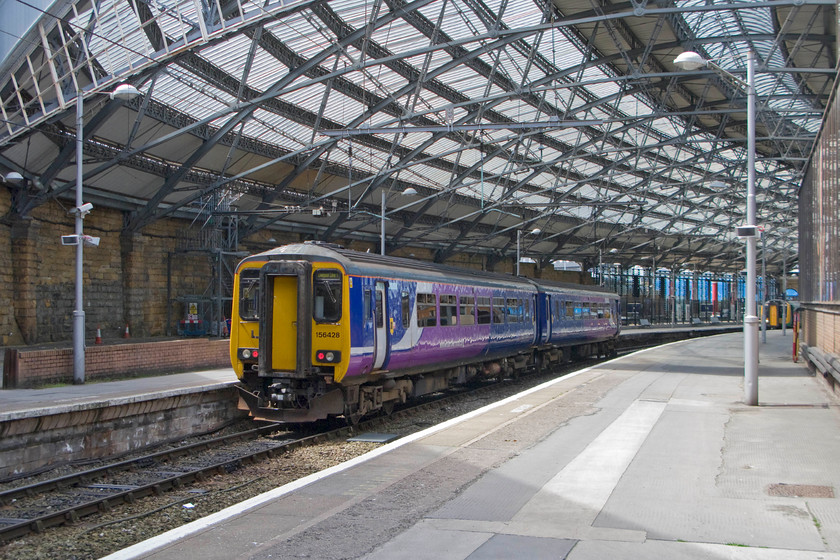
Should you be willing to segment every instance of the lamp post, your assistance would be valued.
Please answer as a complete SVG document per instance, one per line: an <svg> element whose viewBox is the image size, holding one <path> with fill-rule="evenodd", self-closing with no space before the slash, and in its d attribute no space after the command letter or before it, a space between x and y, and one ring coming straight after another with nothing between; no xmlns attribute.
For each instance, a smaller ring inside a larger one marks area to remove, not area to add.
<svg viewBox="0 0 840 560"><path fill-rule="evenodd" d="M787 249L787 244L783 248L782 280L782 295L781 299L782 303L781 305L782 309L782 336L786 336L787 310L787 282L786 271ZM781 228L784 229L783 234L787 232L786 228Z"/></svg>
<svg viewBox="0 0 840 560"><path fill-rule="evenodd" d="M747 60L747 80L745 81L722 68L712 61L706 59L694 52L684 52L673 61L680 69L692 71L705 67L710 68L726 80L747 93L747 183L746 216L747 223L744 228L739 228L739 237L746 237L746 306L744 318L744 384L745 404L750 405L758 405L758 332L759 320L756 314L756 210L755 177L755 128L756 122L755 63L755 53L750 49Z"/></svg>
<svg viewBox="0 0 840 560"><path fill-rule="evenodd" d="M598 268L599 282L599 286L603 286L604 285L603 276L603 264L602 255L603 251L600 247L599 250L599 255Z"/></svg>
<svg viewBox="0 0 840 560"><path fill-rule="evenodd" d="M386 196L385 189L382 189L381 194L381 217L380 254L384 256L385 254L385 219L386 208L385 204L386 200Z"/></svg>
<svg viewBox="0 0 840 560"><path fill-rule="evenodd" d="M385 254L385 232L386 210L386 194L385 189L382 189L381 194L381 223L380 246L380 254L384 256ZM408 187L399 194L406 195L416 195L417 191L412 187Z"/></svg>
<svg viewBox="0 0 840 560"><path fill-rule="evenodd" d="M521 235L522 231L519 229L517 229L517 241L516 264L516 276L520 276L520 258L521 250L520 252L521 240ZM532 235L539 235L541 232L540 228L535 228L529 233Z"/></svg>
<svg viewBox="0 0 840 560"><path fill-rule="evenodd" d="M769 316L769 294L766 271L766 234L762 231L761 240L762 238L762 284L761 296L762 306L762 315L760 319L760 324L762 343L766 344L767 340L766 336L767 324L767 320Z"/></svg>
<svg viewBox="0 0 840 560"><path fill-rule="evenodd" d="M93 206L84 204L83 195L83 116L84 108L83 93L78 91L76 101L76 171L75 208L71 211L75 216L75 244L76 248L75 269L75 306L73 314L73 342L74 384L83 384L85 380L85 314L83 304L83 250L85 237L83 233L83 220ZM109 94L112 99L128 100L141 94L135 87L128 84L122 84Z"/></svg>

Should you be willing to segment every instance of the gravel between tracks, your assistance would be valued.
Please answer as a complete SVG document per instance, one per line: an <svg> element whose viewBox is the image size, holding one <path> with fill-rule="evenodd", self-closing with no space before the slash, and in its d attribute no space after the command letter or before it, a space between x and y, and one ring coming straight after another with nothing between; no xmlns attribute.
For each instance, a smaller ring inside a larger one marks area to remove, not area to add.
<svg viewBox="0 0 840 560"><path fill-rule="evenodd" d="M333 441L291 451L278 457L242 467L225 475L215 475L202 482L156 496L148 497L131 504L120 504L105 514L83 519L74 525L48 529L42 534L33 534L0 546L0 558L11 560L42 560L46 559L89 560L98 558L293 481L351 459L379 447L377 443ZM545 381L551 376L535 376L513 384L497 384L492 390L475 395L465 395L463 399L403 418L393 419L374 429L404 436L460 415Z"/></svg>

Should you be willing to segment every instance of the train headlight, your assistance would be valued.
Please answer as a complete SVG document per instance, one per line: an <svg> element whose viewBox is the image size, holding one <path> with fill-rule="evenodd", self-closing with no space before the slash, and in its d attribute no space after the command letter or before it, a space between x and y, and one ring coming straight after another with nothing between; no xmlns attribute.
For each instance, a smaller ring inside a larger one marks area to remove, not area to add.
<svg viewBox="0 0 840 560"><path fill-rule="evenodd" d="M338 351L318 350L315 354L316 359L318 362L329 363L335 363L341 361L341 353Z"/></svg>

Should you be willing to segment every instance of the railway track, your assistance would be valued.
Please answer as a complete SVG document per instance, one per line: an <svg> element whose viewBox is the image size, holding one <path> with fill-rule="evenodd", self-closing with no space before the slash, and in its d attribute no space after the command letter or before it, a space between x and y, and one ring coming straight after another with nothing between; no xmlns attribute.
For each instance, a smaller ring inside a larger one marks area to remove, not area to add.
<svg viewBox="0 0 840 560"><path fill-rule="evenodd" d="M157 495L201 481L212 475L232 471L249 462L257 462L297 448L349 436L355 432L367 430L383 421L380 416L361 422L355 426L341 426L302 436L298 433L285 431L287 427L278 423L173 448L0 492L0 542L9 541L33 533L40 533L49 528L78 522L82 518L108 511L118 504L135 502L147 496ZM464 392L394 411L393 418L418 412L433 406L443 406L447 400L459 398Z"/></svg>
<svg viewBox="0 0 840 560"><path fill-rule="evenodd" d="M76 523L83 518L105 512L122 503L133 503L147 496L158 495L202 481L211 476L233 471L245 464L258 462L298 448L347 437L355 433L370 430L387 422L443 406L468 396L477 396L500 386L497 381L476 388L464 389L395 410L391 415L364 419L355 426L332 427L306 435L288 430L287 426L277 423L148 454L142 456L0 492L0 542L7 542L32 533L40 533L52 527ZM575 364L562 364L540 374L524 375L515 380L506 380L505 384L518 384L530 378L562 375L589 364L583 362Z"/></svg>
<svg viewBox="0 0 840 560"><path fill-rule="evenodd" d="M282 429L278 423L149 454L136 458L0 492L0 541L6 541L55 526L74 523L83 517L105 511L120 503L132 503L146 496L159 494L203 479L210 474L234 468L243 461L258 460L295 447L323 440L328 434L321 434L264 443L243 453L225 453L225 449L263 438ZM207 454L214 454L215 458L206 459ZM205 455L205 460L195 459Z"/></svg>

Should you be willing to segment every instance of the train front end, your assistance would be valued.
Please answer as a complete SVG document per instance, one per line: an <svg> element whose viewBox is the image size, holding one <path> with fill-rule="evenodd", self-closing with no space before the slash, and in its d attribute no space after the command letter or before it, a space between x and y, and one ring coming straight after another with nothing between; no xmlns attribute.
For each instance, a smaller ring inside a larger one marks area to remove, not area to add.
<svg viewBox="0 0 840 560"><path fill-rule="evenodd" d="M230 345L231 362L240 382L240 408L248 410L254 419L291 422L308 422L344 413L344 397L339 383L346 374L350 353L350 333L348 317L348 281L345 269L324 250L308 253L283 252L287 247L247 258L240 263L235 278Z"/></svg>

